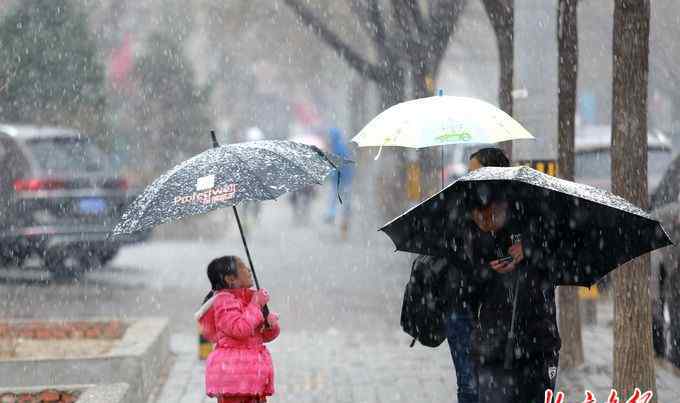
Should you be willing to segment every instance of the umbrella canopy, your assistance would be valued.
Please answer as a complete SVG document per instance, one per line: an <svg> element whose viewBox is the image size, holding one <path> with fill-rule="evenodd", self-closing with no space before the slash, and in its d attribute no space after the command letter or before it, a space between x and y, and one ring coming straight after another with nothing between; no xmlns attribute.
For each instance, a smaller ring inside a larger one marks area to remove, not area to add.
<svg viewBox="0 0 680 403"><path fill-rule="evenodd" d="M643 254L672 243L660 223L643 210L620 197L601 189L552 177L527 167L498 168L486 167L469 173L427 200L380 228L392 239L398 250L422 254L449 256L462 252L460 241L466 228L470 228L470 213L473 208L498 197L508 201L513 211L531 238L539 240L533 246L540 248L548 269L563 271L569 279L565 284L590 286L616 267Z"/></svg>
<svg viewBox="0 0 680 403"><path fill-rule="evenodd" d="M326 154L316 147L289 141L258 141L232 144L213 148L179 164L158 178L130 205L113 231L114 236L140 231L162 223L174 221L190 215L202 214L218 208L234 206L243 201L276 199L287 192L295 191L311 184L322 184L325 179L343 161L331 154Z"/></svg>
<svg viewBox="0 0 680 403"><path fill-rule="evenodd" d="M420 148L453 144L490 144L510 140L535 138L524 127L506 113L489 103L473 98L441 95L404 102L391 107L381 113L367 124L352 140L361 147L375 147L392 146Z"/></svg>
<svg viewBox="0 0 680 403"><path fill-rule="evenodd" d="M322 150L326 149L327 145L323 139L320 136L312 134L303 134L294 137L290 139L291 141L303 144L314 146Z"/></svg>

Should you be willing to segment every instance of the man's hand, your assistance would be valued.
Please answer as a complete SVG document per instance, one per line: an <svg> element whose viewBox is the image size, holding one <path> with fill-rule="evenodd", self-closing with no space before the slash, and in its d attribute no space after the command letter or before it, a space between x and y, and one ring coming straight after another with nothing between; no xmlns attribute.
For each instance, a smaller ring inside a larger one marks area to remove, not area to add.
<svg viewBox="0 0 680 403"><path fill-rule="evenodd" d="M521 263L524 259L524 255L523 248L521 243L515 243L510 247L508 252L513 259L512 261L508 262L502 262L499 260L495 260L490 262L490 267L495 271L502 274L508 273L514 271L519 263Z"/></svg>
<svg viewBox="0 0 680 403"><path fill-rule="evenodd" d="M521 242L513 244L510 248L508 252L513 258L513 263L517 264L521 263L524 259L524 254L523 247Z"/></svg>
<svg viewBox="0 0 680 403"><path fill-rule="evenodd" d="M491 268L495 271L502 274L508 273L514 271L516 268L514 261L506 262L507 261L494 260L489 263Z"/></svg>

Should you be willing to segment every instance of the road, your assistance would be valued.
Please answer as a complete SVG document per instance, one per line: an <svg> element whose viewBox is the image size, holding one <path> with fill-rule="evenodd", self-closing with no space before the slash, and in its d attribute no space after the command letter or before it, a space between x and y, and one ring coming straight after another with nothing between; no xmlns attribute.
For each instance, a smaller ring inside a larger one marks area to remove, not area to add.
<svg viewBox="0 0 680 403"><path fill-rule="evenodd" d="M409 273L407 256L395 253L388 238L376 230L378 221L368 222L359 205L355 223L346 241L342 240L337 226L324 223L322 217L324 198L318 198L310 213L308 225L294 225L291 212L286 200L264 203L258 222L247 235L260 283L271 292L271 309L280 313L285 329L319 331L331 328L375 331L376 327L391 328L398 324L402 290ZM205 220L210 223L210 234L202 234L194 228L204 223L167 225L158 232L178 234L186 227L203 238L177 239L154 237L150 242L124 248L111 264L86 274L78 280L53 280L44 268L3 269L0 273L0 293L5 296L0 303L1 316L17 318L33 318L130 317L152 315L170 316L173 333L194 329L192 316L210 287L204 270L212 258L226 254L246 256L236 227L228 210L216 212Z"/></svg>

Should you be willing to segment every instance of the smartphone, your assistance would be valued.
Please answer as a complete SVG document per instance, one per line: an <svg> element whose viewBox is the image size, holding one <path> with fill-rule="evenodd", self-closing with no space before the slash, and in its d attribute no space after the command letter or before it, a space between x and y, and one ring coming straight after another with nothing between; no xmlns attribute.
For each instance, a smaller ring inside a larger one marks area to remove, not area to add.
<svg viewBox="0 0 680 403"><path fill-rule="evenodd" d="M499 263L508 263L513 261L515 259L511 256L507 256L497 259L498 264Z"/></svg>

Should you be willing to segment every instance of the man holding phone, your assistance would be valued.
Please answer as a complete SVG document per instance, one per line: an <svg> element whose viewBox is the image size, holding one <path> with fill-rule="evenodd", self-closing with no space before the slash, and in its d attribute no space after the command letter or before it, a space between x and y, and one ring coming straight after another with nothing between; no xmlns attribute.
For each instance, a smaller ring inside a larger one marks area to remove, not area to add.
<svg viewBox="0 0 680 403"><path fill-rule="evenodd" d="M471 224L464 239L459 240L465 252L466 259L452 259L454 266L449 269L452 294L451 314L447 324L447 335L458 380L458 400L462 403L523 403L542 402L545 389L554 388L560 343L557 327L554 294L556 280L549 278L549 271L542 269L539 255L531 253L531 223L523 221L521 207L498 189L490 188L487 197L479 198L477 205L471 206ZM470 170L488 166L510 166L500 149L488 148L471 155ZM473 356L473 329L479 325L479 360ZM517 318L512 314L516 308Z"/></svg>
<svg viewBox="0 0 680 403"><path fill-rule="evenodd" d="M480 280L478 285L480 338L480 361L479 372L480 403L539 403L543 401L545 389L554 389L561 343L557 327L555 299L555 288L558 280L551 277L551 272L544 267L545 263L537 253L532 253L532 246L541 242L519 203L508 200L512 197L498 192L491 199L473 209L473 219L477 228L471 237L472 265L474 271Z"/></svg>
<svg viewBox="0 0 680 403"><path fill-rule="evenodd" d="M475 352L479 337L474 331L479 327L478 314L481 297L480 292L483 288L485 273L475 273L471 264L472 251L468 248L466 261L452 258L452 264L456 267L450 267L448 281L451 289L450 314L447 321L447 339L455 368L458 388L457 393L459 403L476 403L480 402L478 377L479 365ZM467 168L470 172L483 167L507 167L511 164L503 151L497 148L485 148L471 154ZM520 244L511 246L509 250L494 248L497 258L486 265L499 273L512 272L523 257L523 250ZM473 210L473 219L478 227L491 231L492 227L505 223L507 206L498 206L487 210ZM478 231L471 225L469 235Z"/></svg>

